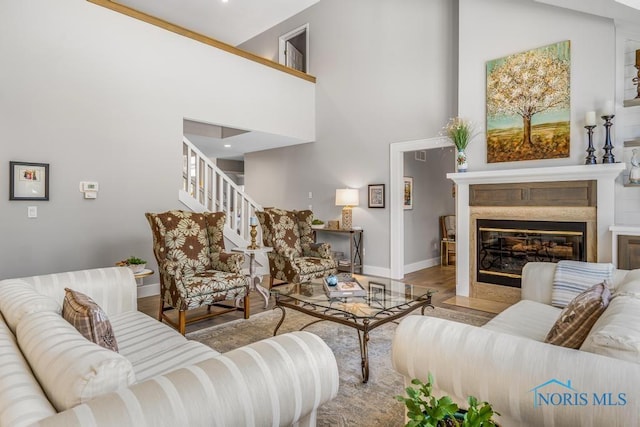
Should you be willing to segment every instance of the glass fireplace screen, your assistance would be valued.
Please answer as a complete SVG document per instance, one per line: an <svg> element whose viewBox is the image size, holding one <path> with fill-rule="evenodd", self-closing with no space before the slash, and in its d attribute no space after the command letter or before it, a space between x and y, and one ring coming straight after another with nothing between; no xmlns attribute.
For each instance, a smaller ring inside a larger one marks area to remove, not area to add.
<svg viewBox="0 0 640 427"><path fill-rule="evenodd" d="M477 255L476 259L477 281L515 287L520 287L522 269L527 262L533 261L556 262L563 260L571 260L586 261L585 245L586 241L586 222L524 221L516 220L495 220L477 219Z"/></svg>

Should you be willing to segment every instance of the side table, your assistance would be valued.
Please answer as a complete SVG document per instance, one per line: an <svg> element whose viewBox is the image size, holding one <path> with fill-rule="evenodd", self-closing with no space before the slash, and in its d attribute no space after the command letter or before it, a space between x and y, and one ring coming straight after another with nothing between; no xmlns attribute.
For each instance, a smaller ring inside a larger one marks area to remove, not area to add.
<svg viewBox="0 0 640 427"><path fill-rule="evenodd" d="M134 273L134 278L136 279L138 286L142 286L143 284L143 279L154 274L154 271L150 269L144 269L138 273Z"/></svg>
<svg viewBox="0 0 640 427"><path fill-rule="evenodd" d="M269 290L262 286L262 276L256 274L255 255L259 253L265 254L274 250L272 247L259 247L255 249L250 249L246 247L236 247L231 249L231 251L243 253L249 256L249 272L248 276L252 290L256 290L261 294L265 301L265 308L267 308L269 300Z"/></svg>
<svg viewBox="0 0 640 427"><path fill-rule="evenodd" d="M352 274L357 273L362 274L364 264L363 260L364 256L363 235L363 229L340 229L318 228L313 230L316 234L319 232L332 233L335 235L349 236L349 260L347 265L338 263L338 271L347 271Z"/></svg>

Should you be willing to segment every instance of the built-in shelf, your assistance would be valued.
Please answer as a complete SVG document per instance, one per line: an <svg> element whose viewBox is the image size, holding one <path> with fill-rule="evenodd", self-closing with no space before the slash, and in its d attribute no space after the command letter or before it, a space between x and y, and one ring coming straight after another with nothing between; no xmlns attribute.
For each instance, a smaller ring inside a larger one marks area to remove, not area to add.
<svg viewBox="0 0 640 427"><path fill-rule="evenodd" d="M624 141L624 147L640 147L640 138L636 138L636 139Z"/></svg>
<svg viewBox="0 0 640 427"><path fill-rule="evenodd" d="M640 106L640 98L633 98L635 99L625 100L623 102L623 106L625 107Z"/></svg>

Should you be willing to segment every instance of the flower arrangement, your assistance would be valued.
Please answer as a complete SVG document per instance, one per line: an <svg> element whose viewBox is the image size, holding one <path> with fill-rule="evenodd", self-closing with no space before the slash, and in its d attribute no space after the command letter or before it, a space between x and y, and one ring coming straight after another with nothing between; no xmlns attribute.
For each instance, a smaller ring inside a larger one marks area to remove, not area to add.
<svg viewBox="0 0 640 427"><path fill-rule="evenodd" d="M476 135L474 127L472 123L459 117L451 118L444 128L446 134L452 141L458 150L459 151L465 150L469 143Z"/></svg>

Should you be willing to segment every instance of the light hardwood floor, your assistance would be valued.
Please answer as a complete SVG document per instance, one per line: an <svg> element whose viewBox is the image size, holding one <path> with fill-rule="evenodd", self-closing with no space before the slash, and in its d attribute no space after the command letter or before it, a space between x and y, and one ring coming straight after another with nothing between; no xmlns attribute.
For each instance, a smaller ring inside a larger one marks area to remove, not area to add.
<svg viewBox="0 0 640 427"><path fill-rule="evenodd" d="M455 301L455 266L436 266L408 274L404 277L403 282L433 289L437 291L432 297L433 305L462 312L477 313L473 304L454 305L444 301ZM243 318L243 313L239 311L234 311L209 319L187 325L187 333L234 320ZM138 310L157 319L160 301L159 296L143 297L138 300ZM254 315L263 311L273 309L273 300L271 300L268 308L264 309L264 299L256 292L251 292L250 314ZM205 308L188 311L187 316L200 314L204 313ZM490 304L489 309L485 306L477 306L485 312L497 312ZM268 283L268 276L265 276L263 283ZM211 310L217 310L214 306Z"/></svg>

